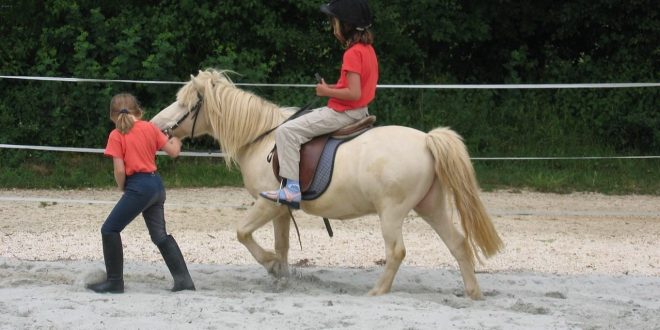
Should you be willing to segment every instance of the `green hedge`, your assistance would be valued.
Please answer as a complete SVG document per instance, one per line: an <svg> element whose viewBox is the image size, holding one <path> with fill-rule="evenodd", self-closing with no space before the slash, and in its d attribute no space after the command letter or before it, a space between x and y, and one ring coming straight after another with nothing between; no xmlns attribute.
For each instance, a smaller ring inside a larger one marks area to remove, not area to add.
<svg viewBox="0 0 660 330"><path fill-rule="evenodd" d="M211 67L234 70L242 75L234 78L239 82L312 83L315 71L330 80L336 79L342 51L332 36L326 18L318 12L319 3L307 0L277 1L254 0L228 1L104 1L49 0L9 2L0 6L0 29L5 47L0 49L0 75L84 77L88 78L185 81L200 69ZM660 18L655 0L626 1L486 1L482 2L414 0L371 1L375 19L376 48L381 66L380 84L657 82L660 65ZM382 124L397 124L428 130L437 126L451 126L465 137L473 155L546 155L657 154L660 150L660 118L658 107L660 88L636 88L595 90L380 90L371 108ZM164 85L43 82L0 79L0 143L102 147L111 127L106 111L111 94L130 90L141 99L150 116L173 101L178 85ZM258 88L255 92L282 105L303 105L313 94L313 89ZM210 148L208 141L196 143Z"/></svg>

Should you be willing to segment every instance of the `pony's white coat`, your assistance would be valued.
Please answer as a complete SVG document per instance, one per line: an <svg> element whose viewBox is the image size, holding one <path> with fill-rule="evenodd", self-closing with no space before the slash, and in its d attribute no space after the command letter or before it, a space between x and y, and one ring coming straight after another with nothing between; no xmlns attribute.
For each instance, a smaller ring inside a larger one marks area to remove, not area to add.
<svg viewBox="0 0 660 330"><path fill-rule="evenodd" d="M302 202L301 207L307 213L334 219L349 219L374 213L379 215L386 251L386 260L384 272L369 294L376 295L389 292L398 269L405 255L402 228L404 217L414 209L439 235L458 262L467 294L474 299L481 299L481 292L474 273L474 263L480 253L488 258L498 252L503 245L478 195L478 187L469 156L460 136L448 128L437 128L428 133L400 126L376 127L341 146L337 154L332 181L324 194L316 200ZM288 260L290 217L285 207L259 197L258 192L275 189L279 186L266 159L274 144L273 133L255 141L259 135L276 126L292 114L292 109L284 109L249 92L237 88L223 71L208 69L195 76L177 93L177 101L161 111L152 121L162 129L171 126L194 106L201 95L203 103L194 131L196 136L208 134L216 138L227 155L228 164L237 163L243 176L244 185L256 200L246 219L240 219L237 236L259 263L275 276L288 276ZM270 221L274 222L275 252L264 250L253 238L252 233ZM448 215L448 202L452 196L461 220L462 232L456 228ZM183 138L190 134L194 120L189 116L173 131L174 135Z"/></svg>

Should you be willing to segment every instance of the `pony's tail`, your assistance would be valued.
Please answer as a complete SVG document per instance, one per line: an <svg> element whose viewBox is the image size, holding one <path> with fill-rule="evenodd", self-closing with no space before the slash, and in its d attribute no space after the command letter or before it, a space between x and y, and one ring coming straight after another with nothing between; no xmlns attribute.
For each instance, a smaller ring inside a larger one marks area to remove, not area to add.
<svg viewBox="0 0 660 330"><path fill-rule="evenodd" d="M461 137L451 129L443 127L430 131L426 137L426 143L435 160L435 168L436 174L444 186L450 188L453 193L455 204L461 219L462 228L465 235L464 245L470 256L470 261L474 264L475 258L481 261L476 251L477 247L485 257L491 257L503 248L503 244L478 194L479 189L469 155Z"/></svg>

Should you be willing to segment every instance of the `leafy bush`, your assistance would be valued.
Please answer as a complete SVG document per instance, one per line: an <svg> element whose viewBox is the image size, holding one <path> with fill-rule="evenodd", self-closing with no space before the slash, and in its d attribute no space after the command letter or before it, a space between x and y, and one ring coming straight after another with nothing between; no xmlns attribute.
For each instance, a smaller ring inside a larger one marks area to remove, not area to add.
<svg viewBox="0 0 660 330"><path fill-rule="evenodd" d="M117 79L185 81L200 69L213 67L237 71L237 82L312 83L316 71L331 81L337 78L342 50L331 34L327 18L318 11L319 3L304 0L282 1L247 0L215 1L132 1L48 0L13 2L0 7L0 31L5 45L0 52L0 72L4 75L53 76ZM381 73L380 84L653 82L658 80L660 57L658 8L653 0L613 1L466 2L454 0L431 1L371 1ZM473 155L540 155L657 154L660 150L660 115L658 111L659 88L592 90L407 90L380 89L371 109L381 125L396 124L427 130L437 126L451 126L464 136ZM77 83L0 80L0 143L102 147L112 126L106 112L110 96L121 91L133 92L142 102L150 117L173 100L179 85L154 85L123 83ZM257 93L282 105L303 105L313 96L312 89L254 88ZM203 148L216 148L211 140L191 144Z"/></svg>

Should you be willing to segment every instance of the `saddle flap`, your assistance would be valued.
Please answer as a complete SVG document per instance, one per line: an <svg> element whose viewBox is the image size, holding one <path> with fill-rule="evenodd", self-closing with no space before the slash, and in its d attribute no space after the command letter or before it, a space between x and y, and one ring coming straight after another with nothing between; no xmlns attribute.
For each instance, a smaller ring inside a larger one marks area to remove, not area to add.
<svg viewBox="0 0 660 330"><path fill-rule="evenodd" d="M338 145L347 140L361 134L372 127L376 120L376 116L370 115L353 124L344 127L334 132L316 137L301 146L300 151L299 178L303 198L313 184L318 166L327 143L332 138L333 140L332 147L333 156ZM283 180L279 173L280 167L278 158L277 147L273 148L271 161L274 174L278 181ZM335 159L332 155L331 162ZM332 166L329 167L331 172Z"/></svg>
<svg viewBox="0 0 660 330"><path fill-rule="evenodd" d="M321 136L316 137L301 146L300 153L300 160L299 179L301 187L301 192L307 191L310 187L314 178L315 173L318 166L321 154L330 135L326 134ZM278 181L283 180L279 175L279 161L276 147L273 152L272 160L273 170Z"/></svg>

